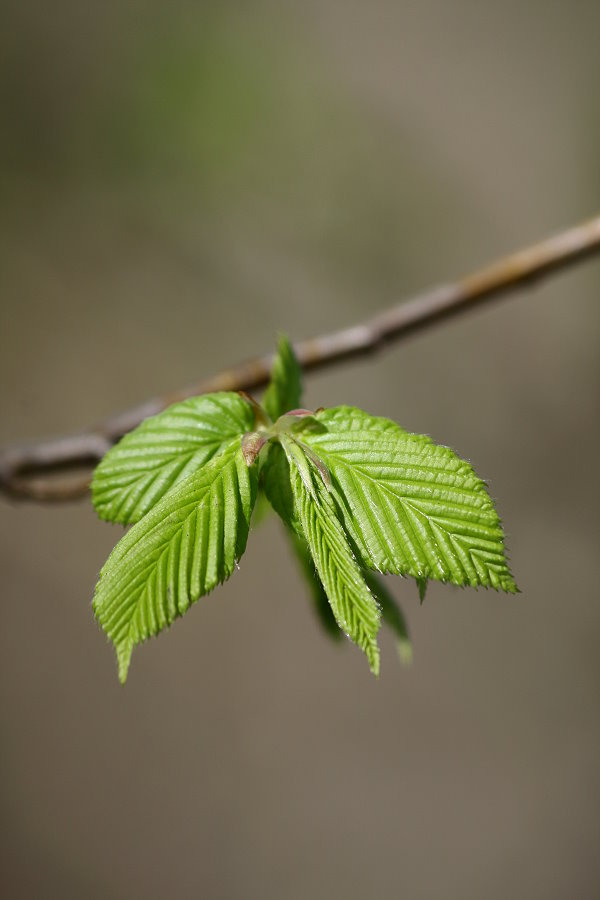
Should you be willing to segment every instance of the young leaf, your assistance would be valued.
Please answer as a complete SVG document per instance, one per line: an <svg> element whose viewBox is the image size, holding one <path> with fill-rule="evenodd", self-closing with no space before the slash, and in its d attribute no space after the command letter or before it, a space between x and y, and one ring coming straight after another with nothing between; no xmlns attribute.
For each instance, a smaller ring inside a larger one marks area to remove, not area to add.
<svg viewBox="0 0 600 900"><path fill-rule="evenodd" d="M190 605L230 576L245 549L252 510L256 494L256 467L248 467L244 461L239 436L229 447L174 488L137 524L118 543L101 571L94 598L94 611L104 630L116 647L120 681L125 682L134 645L161 631L186 612Z"/></svg>
<svg viewBox="0 0 600 900"><path fill-rule="evenodd" d="M327 633L336 640L343 636L335 619L328 599L318 574L294 507L294 499L291 486L289 465L283 449L279 443L273 443L269 449L269 454L263 470L263 480L264 494L284 523L292 548L313 598L316 613Z"/></svg>
<svg viewBox="0 0 600 900"><path fill-rule="evenodd" d="M333 639L337 641L342 638L342 633L336 621L330 604L318 574L306 540L290 529L286 529L298 563L312 597L316 614L327 634Z"/></svg>
<svg viewBox="0 0 600 900"><path fill-rule="evenodd" d="M403 612L381 576L369 570L363 570L362 575L369 589L380 606L383 621L395 635L398 655L402 663L407 664L412 661L412 646ZM316 613L324 629L330 637L337 641L342 637L342 632L338 626L305 539L288 530L291 543L313 600Z"/></svg>
<svg viewBox="0 0 600 900"><path fill-rule="evenodd" d="M269 518L273 511L272 507L263 489L258 489L252 517L251 527L256 528L262 526L265 521Z"/></svg>
<svg viewBox="0 0 600 900"><path fill-rule="evenodd" d="M367 585L378 602L381 608L383 621L395 635L398 657L403 664L409 664L412 660L412 643L410 639L406 622L403 612L381 576L376 575L373 571L365 570L363 574Z"/></svg>
<svg viewBox="0 0 600 900"><path fill-rule="evenodd" d="M327 427L325 432L306 431L302 437L326 465L332 478L332 488L344 526L365 566L385 572L412 576L419 580L434 579L464 585L491 587L511 592L518 591L508 567L500 521L484 484L469 465L448 448L436 445L428 437L408 433L390 420L372 417L354 407L340 407L319 412L315 418Z"/></svg>
<svg viewBox="0 0 600 900"><path fill-rule="evenodd" d="M290 467L282 446L278 443L272 443L269 447L268 454L262 473L264 491L270 504L285 524L303 539L303 532L294 505L294 498L291 485Z"/></svg>
<svg viewBox="0 0 600 900"><path fill-rule="evenodd" d="M299 521L294 508L294 499L291 486L289 465L282 447L278 442L269 447L269 453L263 469L263 483L264 495L283 521L295 556L313 598L315 611L324 628L329 635L336 640L342 638L342 633L334 617L329 601L317 572Z"/></svg>
<svg viewBox="0 0 600 900"><path fill-rule="evenodd" d="M279 339L277 353L273 364L270 383L266 390L263 398L262 405L273 422L287 412L300 406L302 389L301 370L294 353L292 346L286 336L282 335Z"/></svg>
<svg viewBox="0 0 600 900"><path fill-rule="evenodd" d="M254 412L250 403L236 393L222 392L195 397L173 405L161 413L145 420L141 425L121 439L105 456L95 470L92 483L92 500L99 516L104 519L125 524L137 522L174 486L226 448L242 433L250 431L254 428Z"/></svg>
<svg viewBox="0 0 600 900"><path fill-rule="evenodd" d="M318 472L312 470L312 491L307 485L299 470L297 456L290 456L290 477L295 508L305 538L338 625L366 654L371 670L375 675L379 675L379 652L376 637L380 622L380 611L363 578L361 571L352 554L334 504Z"/></svg>

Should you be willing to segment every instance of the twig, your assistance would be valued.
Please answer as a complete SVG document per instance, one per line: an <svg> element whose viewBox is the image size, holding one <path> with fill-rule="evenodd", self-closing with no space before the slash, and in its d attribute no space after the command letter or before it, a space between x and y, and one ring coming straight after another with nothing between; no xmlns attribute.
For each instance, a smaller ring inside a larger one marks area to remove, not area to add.
<svg viewBox="0 0 600 900"><path fill-rule="evenodd" d="M295 350L304 370L314 370L348 359L373 353L392 341L496 297L516 290L558 270L564 269L600 251L600 216L490 265L457 282L435 288L391 308L361 324L296 344ZM172 403L202 393L224 390L233 391L258 389L267 383L274 355L267 354L169 394L157 397L124 413L112 417L83 433L29 445L9 447L0 451L0 491L14 498L47 502L71 500L87 493L91 469L117 440L147 417L156 414Z"/></svg>

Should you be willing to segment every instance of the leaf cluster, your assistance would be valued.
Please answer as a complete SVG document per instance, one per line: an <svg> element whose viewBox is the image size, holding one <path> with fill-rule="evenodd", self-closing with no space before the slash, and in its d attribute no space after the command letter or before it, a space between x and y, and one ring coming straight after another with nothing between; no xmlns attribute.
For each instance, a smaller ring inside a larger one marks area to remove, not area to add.
<svg viewBox="0 0 600 900"><path fill-rule="evenodd" d="M343 632L364 651L373 674L379 674L378 630L383 619L395 634L400 658L409 660L411 647L403 614L380 575L388 573L415 578L422 601L428 580L515 592L516 586L508 567L500 521L484 484L467 462L426 436L408 433L395 423L348 406L310 411L301 408L301 372L288 339L281 337L262 407L245 395L223 391L186 400L145 421L109 451L94 472L92 500L100 518L132 526L117 545L102 569L94 597L94 613L116 649L120 680L125 682L134 646L166 628L202 596L230 577L245 550L253 511L259 496L278 513L309 585L317 613L328 633L337 638Z"/></svg>

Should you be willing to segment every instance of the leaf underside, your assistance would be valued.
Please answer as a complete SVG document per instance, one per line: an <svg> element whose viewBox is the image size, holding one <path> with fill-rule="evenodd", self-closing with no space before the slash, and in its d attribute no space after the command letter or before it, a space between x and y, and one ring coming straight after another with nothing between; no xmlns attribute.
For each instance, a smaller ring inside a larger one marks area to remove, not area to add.
<svg viewBox="0 0 600 900"><path fill-rule="evenodd" d="M263 487L268 500L275 511L283 521L287 525L303 540L304 538L301 526L294 505L294 497L290 480L290 467L282 446L278 443L274 443L269 446L267 459L263 471Z"/></svg>
<svg viewBox="0 0 600 900"><path fill-rule="evenodd" d="M364 566L383 572L413 576L423 585L424 580L433 579L463 585L490 587L514 593L518 590L508 567L501 524L485 485L475 474L472 467L448 448L434 444L427 436L410 434L389 420L370 416L354 407L339 407L316 413L316 419L326 427L323 432L305 432L303 439L328 467L332 482L332 493L350 541Z"/></svg>
<svg viewBox="0 0 600 900"><path fill-rule="evenodd" d="M382 576L378 575L374 571L364 570L363 575L370 590L381 608L383 622L394 634L398 656L402 663L407 664L412 661L412 644L403 612Z"/></svg>
<svg viewBox="0 0 600 900"><path fill-rule="evenodd" d="M300 569L311 594L315 612L324 630L332 639L339 641L343 636L334 616L332 609L318 574L306 540L291 529L287 529L288 534Z"/></svg>
<svg viewBox="0 0 600 900"><path fill-rule="evenodd" d="M380 611L365 582L360 569L353 556L331 498L323 484L319 474L313 476L312 492L308 487L293 459L290 463L290 478L296 512L317 571L338 625L366 654L371 670L375 675L379 675L379 653L376 636L380 623Z"/></svg>
<svg viewBox="0 0 600 900"><path fill-rule="evenodd" d="M254 411L250 403L236 393L222 392L195 397L173 405L161 413L145 420L142 424L121 439L105 456L95 470L92 482L92 500L99 516L104 519L125 524L137 522L175 486L226 448L240 434L254 428Z"/></svg>
<svg viewBox="0 0 600 900"><path fill-rule="evenodd" d="M174 487L138 524L134 525L116 546L101 572L94 596L94 611L104 630L116 647L120 681L125 682L133 648L138 643L158 633L187 611L190 605L230 576L245 549L252 510L256 494L256 469L246 465L241 450L241 436L205 466Z"/></svg>

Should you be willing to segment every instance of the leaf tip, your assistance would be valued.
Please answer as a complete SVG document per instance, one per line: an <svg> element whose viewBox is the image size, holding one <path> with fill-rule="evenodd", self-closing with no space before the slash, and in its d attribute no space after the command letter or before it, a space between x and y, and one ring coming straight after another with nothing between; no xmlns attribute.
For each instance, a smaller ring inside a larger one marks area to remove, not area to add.
<svg viewBox="0 0 600 900"><path fill-rule="evenodd" d="M380 656L378 644L375 640L369 647L366 653L371 673L377 678L379 678L380 672Z"/></svg>
<svg viewBox="0 0 600 900"><path fill-rule="evenodd" d="M406 667L410 666L413 661L413 648L410 639L397 639L397 652L398 658L401 664Z"/></svg>
<svg viewBox="0 0 600 900"><path fill-rule="evenodd" d="M118 676L121 684L125 685L131 660L133 646L132 641L128 640L117 647Z"/></svg>

